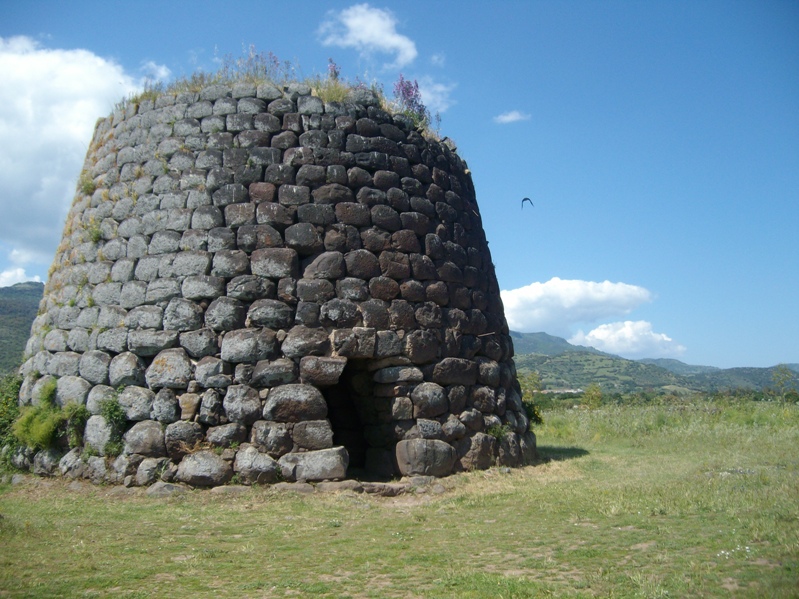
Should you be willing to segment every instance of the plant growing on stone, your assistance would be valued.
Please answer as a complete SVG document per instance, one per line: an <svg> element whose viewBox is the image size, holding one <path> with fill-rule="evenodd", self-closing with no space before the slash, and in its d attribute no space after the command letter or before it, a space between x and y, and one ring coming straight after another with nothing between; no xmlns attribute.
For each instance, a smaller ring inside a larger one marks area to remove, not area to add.
<svg viewBox="0 0 799 599"><path fill-rule="evenodd" d="M81 176L79 180L79 189L86 195L92 195L97 188L97 185L88 173L84 172Z"/></svg>
<svg viewBox="0 0 799 599"><path fill-rule="evenodd" d="M119 402L117 397L113 397L100 402L100 415L105 419L111 430L111 432L109 440L104 448L104 454L111 456L115 456L120 454L123 448L122 436L123 436L127 422L127 414L124 408Z"/></svg>
<svg viewBox="0 0 799 599"><path fill-rule="evenodd" d="M346 98L351 86L340 78L341 68L330 57L328 67L328 76L324 78L318 76L310 84L313 89L315 94L325 102L343 102Z"/></svg>
<svg viewBox="0 0 799 599"><path fill-rule="evenodd" d="M394 96L398 106L399 111L409 117L413 122L416 127L428 128L430 121L430 113L423 101L417 80L410 81L405 79L401 72L398 78L394 85Z"/></svg>
<svg viewBox="0 0 799 599"><path fill-rule="evenodd" d="M495 424L490 427L486 430L486 434L493 437L500 442L511 432L511 428L506 424L499 425Z"/></svg>
<svg viewBox="0 0 799 599"><path fill-rule="evenodd" d="M83 439L86 423L91 415L86 406L75 402L69 402L63 409L63 415L68 443L70 448L83 447Z"/></svg>

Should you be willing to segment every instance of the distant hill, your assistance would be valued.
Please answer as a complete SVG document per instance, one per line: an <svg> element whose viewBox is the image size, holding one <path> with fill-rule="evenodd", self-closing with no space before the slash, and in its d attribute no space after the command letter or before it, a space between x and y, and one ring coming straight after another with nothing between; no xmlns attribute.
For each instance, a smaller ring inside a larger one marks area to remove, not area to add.
<svg viewBox="0 0 799 599"><path fill-rule="evenodd" d="M542 333L511 333L514 343L516 367L519 371L534 370L538 372L545 388L584 388L593 383L599 383L606 392L627 393L646 390L715 392L733 389L748 389L760 391L773 386L773 368L738 368L724 369L707 366L692 366L675 359L660 359L630 360L589 348L573 345L561 338ZM799 374L799 364L786 364L795 372ZM798 375L794 384L799 387Z"/></svg>
<svg viewBox="0 0 799 599"><path fill-rule="evenodd" d="M31 325L37 314L39 303L43 294L44 284L36 282L25 282L7 287L0 287L0 373L6 373L20 365L25 346L30 333Z"/></svg>
<svg viewBox="0 0 799 599"><path fill-rule="evenodd" d="M668 359L662 358L660 359L642 359L638 361L645 364L655 365L680 375L689 375L702 374L720 371L720 368L708 366L701 366L689 365L675 359Z"/></svg>
<svg viewBox="0 0 799 599"><path fill-rule="evenodd" d="M533 333L521 333L510 330L510 335L513 341L515 354L540 354L552 356L559 355L564 353L583 352L606 355L602 352L591 347L579 346L574 345L562 338L541 332Z"/></svg>
<svg viewBox="0 0 799 599"><path fill-rule="evenodd" d="M593 383L600 384L605 392L628 393L646 389L662 389L669 388L673 390L684 388L684 381L682 377L661 367L609 355L584 352L568 352L553 356L538 354L516 355L514 359L518 370L538 370L544 388L552 389L567 388L584 388Z"/></svg>

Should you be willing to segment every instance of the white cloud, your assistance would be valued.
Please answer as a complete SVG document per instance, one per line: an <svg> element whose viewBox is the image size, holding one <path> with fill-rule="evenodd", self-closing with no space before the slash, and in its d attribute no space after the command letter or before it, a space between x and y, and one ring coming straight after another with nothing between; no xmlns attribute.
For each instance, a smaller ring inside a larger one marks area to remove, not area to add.
<svg viewBox="0 0 799 599"><path fill-rule="evenodd" d="M438 53L440 54L433 54L430 58L430 63L435 66L440 67L445 66L446 62L446 55Z"/></svg>
<svg viewBox="0 0 799 599"><path fill-rule="evenodd" d="M26 281L34 281L39 282L40 278L37 276L32 277L27 275L23 268L13 268L0 272L0 287L5 287Z"/></svg>
<svg viewBox="0 0 799 599"><path fill-rule="evenodd" d="M143 72L148 79L156 81L165 81L171 77L171 70L164 65L160 65L152 61L148 61L143 64L140 70Z"/></svg>
<svg viewBox="0 0 799 599"><path fill-rule="evenodd" d="M397 32L397 20L391 11L372 7L368 4L357 4L338 12L331 11L318 30L323 45L355 49L363 56L367 57L374 53L395 54L394 64L383 65L386 68L400 68L411 63L417 56L416 45L411 39Z"/></svg>
<svg viewBox="0 0 799 599"><path fill-rule="evenodd" d="M513 111L506 112L496 116L493 119L495 123L502 124L507 124L511 123L531 119L531 114L523 113L517 110L511 110Z"/></svg>
<svg viewBox="0 0 799 599"><path fill-rule="evenodd" d="M9 252L12 262L49 265L60 237L65 217L74 195L76 183L97 118L110 114L116 101L140 88L142 82L126 74L121 66L85 50L46 49L29 37L0 38L0 183L3 217L0 221L0 236L4 251ZM5 272L17 273L18 269Z"/></svg>
<svg viewBox="0 0 799 599"><path fill-rule="evenodd" d="M590 346L605 352L616 354L630 359L678 357L686 351L685 347L681 345L665 334L653 332L651 323L644 321L625 321L600 325L587 334L580 331L568 341L573 344Z"/></svg>
<svg viewBox="0 0 799 599"><path fill-rule="evenodd" d="M627 314L637 307L652 300L653 294L643 287L617 282L596 282L577 280L565 280L555 277L544 283L538 282L517 289L501 291L507 321L511 329L522 332L544 332L565 337L571 334L572 327L579 323L591 323L604 319L622 316Z"/></svg>
<svg viewBox="0 0 799 599"><path fill-rule="evenodd" d="M419 88L423 102L433 116L437 113L443 113L455 103L451 98L451 93L457 85L453 84L444 84L435 82L430 76L425 76L418 80Z"/></svg>

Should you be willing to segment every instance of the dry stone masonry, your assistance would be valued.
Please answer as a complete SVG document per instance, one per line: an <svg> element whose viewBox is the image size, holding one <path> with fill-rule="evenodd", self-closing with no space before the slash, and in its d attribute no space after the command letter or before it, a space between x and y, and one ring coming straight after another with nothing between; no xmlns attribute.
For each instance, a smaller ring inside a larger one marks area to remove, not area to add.
<svg viewBox="0 0 799 599"><path fill-rule="evenodd" d="M516 381L511 341L469 171L451 143L426 139L406 116L386 113L370 90L353 89L347 102L322 102L306 85L237 84L131 103L99 121L27 349L20 403L36 405L49 381L57 381L56 403L78 401L90 410L82 448L14 456L37 471L147 486L158 478L201 486L220 485L236 476L244 483L337 479L356 476L445 475L462 470L521 465L534 458L535 446ZM120 456L104 457L113 431L100 409L107 400L117 400L128 417Z"/></svg>

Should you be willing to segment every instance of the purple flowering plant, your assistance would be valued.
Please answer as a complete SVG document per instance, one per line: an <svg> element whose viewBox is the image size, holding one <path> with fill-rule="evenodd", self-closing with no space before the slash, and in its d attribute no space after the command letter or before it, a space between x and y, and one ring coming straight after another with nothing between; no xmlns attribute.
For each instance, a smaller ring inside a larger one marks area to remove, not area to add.
<svg viewBox="0 0 799 599"><path fill-rule="evenodd" d="M414 122L416 126L427 126L430 121L430 114L422 99L417 80L410 81L404 78L404 74L400 73L398 78L394 85L394 95L401 111L411 118Z"/></svg>

